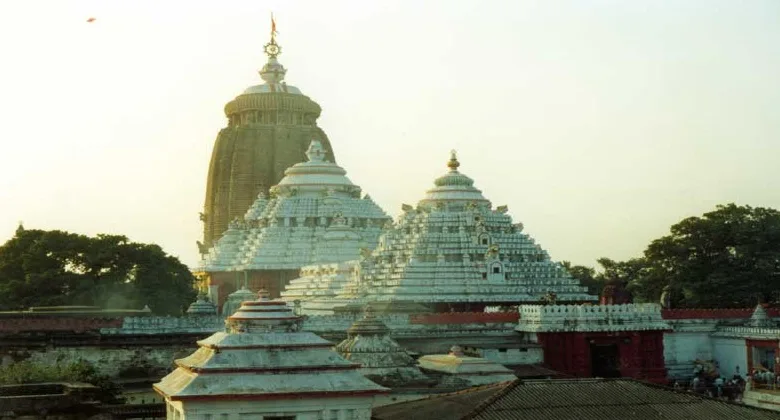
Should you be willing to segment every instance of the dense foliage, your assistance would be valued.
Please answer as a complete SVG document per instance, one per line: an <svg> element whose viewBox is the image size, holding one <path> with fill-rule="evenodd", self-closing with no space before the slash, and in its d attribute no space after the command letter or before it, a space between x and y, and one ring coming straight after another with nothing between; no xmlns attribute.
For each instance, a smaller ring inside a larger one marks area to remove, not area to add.
<svg viewBox="0 0 780 420"><path fill-rule="evenodd" d="M697 307L748 307L756 304L757 300L776 303L780 289L780 212L773 209L728 204L700 217L690 217L672 226L670 234L654 241L647 248L642 259L643 265L629 286L635 296L645 301L658 301L664 288L670 287L672 306Z"/></svg>
<svg viewBox="0 0 780 420"><path fill-rule="evenodd" d="M671 307L719 308L724 307L750 307L760 301L777 303L780 290L780 212L773 209L727 204L699 217L687 218L672 226L669 235L652 241L642 257L620 262L604 258L598 261L602 268L599 273L588 267L568 265L570 273L595 292L609 282L626 284L637 302L659 302L664 289L669 289Z"/></svg>
<svg viewBox="0 0 780 420"><path fill-rule="evenodd" d="M168 255L157 245L133 243L123 236L115 235L99 235L92 237L60 231L27 230L20 227L13 238L0 247L0 310L19 310L34 306L83 305L122 309L150 307L154 313L177 315L195 298L193 284L195 280L189 269L176 258Z"/></svg>
<svg viewBox="0 0 780 420"><path fill-rule="evenodd" d="M87 383L97 386L100 390L97 396L103 403L122 403L120 396L121 388L106 377L98 373L91 364L81 361L69 364L45 365L27 361L23 361L0 367L0 384L6 385L19 384L48 383L52 382Z"/></svg>

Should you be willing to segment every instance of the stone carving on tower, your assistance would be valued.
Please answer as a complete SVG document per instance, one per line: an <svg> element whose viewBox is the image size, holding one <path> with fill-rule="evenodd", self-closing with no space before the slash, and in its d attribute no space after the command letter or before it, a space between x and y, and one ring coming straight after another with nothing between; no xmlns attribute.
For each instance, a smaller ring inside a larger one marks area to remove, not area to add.
<svg viewBox="0 0 780 420"><path fill-rule="evenodd" d="M315 124L321 112L320 106L295 87L287 84L284 79L287 71L277 59L282 51L273 32L270 42L264 46L268 61L259 72L264 83L248 88L225 106L224 111L229 124L220 131L214 145L208 172L204 209L199 218L204 224L203 249L207 249L214 245L227 229L230 220L244 215L259 193L268 193L267 186L277 184L284 175L285 169L306 159L305 152L312 139L318 140L322 146L322 159L336 162L327 135Z"/></svg>

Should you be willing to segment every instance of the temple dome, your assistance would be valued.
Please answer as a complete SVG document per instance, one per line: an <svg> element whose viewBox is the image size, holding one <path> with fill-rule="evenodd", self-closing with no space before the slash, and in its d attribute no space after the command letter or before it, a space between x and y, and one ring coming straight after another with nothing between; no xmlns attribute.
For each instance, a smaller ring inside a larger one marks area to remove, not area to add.
<svg viewBox="0 0 780 420"><path fill-rule="evenodd" d="M285 170L285 175L272 191L278 194L290 193L293 188L297 189L296 193L317 193L328 192L328 189L334 189L333 193L360 193L360 188L354 185L346 176L346 171L338 165L325 160L326 155L324 147L318 140L312 140L306 153L307 161L296 164Z"/></svg>
<svg viewBox="0 0 780 420"><path fill-rule="evenodd" d="M368 303L386 306L390 312L409 312L408 307L423 305L434 312L465 311L481 311L490 306L506 306L543 301L553 294L562 302L591 302L596 300L562 265L551 260L549 254L528 235L523 232L523 223L514 223L505 205L492 208L491 204L474 185L474 181L458 171L460 165L453 151L448 164L449 172L435 180L435 187L428 191L417 207L404 205L396 223L386 228L373 252L362 252L361 258L345 264L335 276L332 268L307 266L282 294L288 298L301 299L302 314L331 314L347 308Z"/></svg>
<svg viewBox="0 0 780 420"><path fill-rule="evenodd" d="M273 40L265 46L268 60L259 72L264 83L247 88L224 106L224 113L228 120L228 125L221 130L214 144L207 180L204 209L199 218L204 224L204 239L199 245L201 255L206 254L220 239L231 221L244 215L259 193L268 193L270 187L279 183L286 169L306 159L306 149L312 139L317 139L328 162L335 162L335 157L326 133L316 125L322 109L316 102L285 82L286 70L277 58L282 48Z"/></svg>
<svg viewBox="0 0 780 420"><path fill-rule="evenodd" d="M296 323L299 319L287 305L284 301L276 300L270 300L267 295L260 294L257 300L243 302L238 310L233 314L227 318L226 324L229 330L236 332L257 332L280 331L292 331L297 329Z"/></svg>
<svg viewBox="0 0 780 420"><path fill-rule="evenodd" d="M223 307L223 315L228 316L232 314L240 307L243 302L255 300L256 299L256 295L244 285L239 289L229 295Z"/></svg>
<svg viewBox="0 0 780 420"><path fill-rule="evenodd" d="M364 376L381 385L391 387L428 384L432 382L416 366L415 360L394 340L390 336L390 330L384 323L375 316L370 305L366 305L364 317L353 324L347 331L348 337L333 348L346 359L361 364L360 371Z"/></svg>
<svg viewBox="0 0 780 420"><path fill-rule="evenodd" d="M440 207L450 204L461 204L465 203L474 205L490 207L490 202L484 197L479 189L475 188L473 179L463 174L458 171L460 164L457 159L455 151L453 150L448 164L449 172L435 179L434 183L435 187L427 191L424 199L419 202L420 207Z"/></svg>
<svg viewBox="0 0 780 420"><path fill-rule="evenodd" d="M361 249L374 249L384 226L393 220L368 196L361 198L361 189L346 177L346 170L327 160L325 149L319 140L312 140L306 153L308 160L294 165L287 169L281 181L270 189L270 198L261 192L255 201L248 209L243 219L232 222L224 237L203 257L202 270L206 272L256 270L296 270L311 264L336 263L358 258Z"/></svg>
<svg viewBox="0 0 780 420"><path fill-rule="evenodd" d="M205 294L201 292L197 295L197 300L190 305L186 312L190 315L216 315L217 311L216 307L209 299Z"/></svg>

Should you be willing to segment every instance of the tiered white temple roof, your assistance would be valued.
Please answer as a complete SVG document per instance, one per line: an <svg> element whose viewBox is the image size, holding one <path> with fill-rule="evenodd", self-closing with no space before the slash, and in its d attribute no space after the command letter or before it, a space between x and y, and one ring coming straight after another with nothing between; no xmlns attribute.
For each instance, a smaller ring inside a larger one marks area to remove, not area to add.
<svg viewBox="0 0 780 420"><path fill-rule="evenodd" d="M551 261L549 255L524 232L522 223L513 223L505 205L492 209L491 204L473 184L473 180L458 171L459 163L453 151L447 173L435 180L435 185L415 207L404 205L402 214L395 225L386 229L375 250L358 261L351 262L352 268L317 266L305 267L300 278L293 281L283 294L288 299L301 299L304 313L327 313L335 307L351 304L375 301L431 303L456 303L513 304L542 301L553 294L558 302L596 301L598 297L587 294L587 288L571 277L561 264Z"/></svg>
<svg viewBox="0 0 780 420"><path fill-rule="evenodd" d="M227 319L228 332L219 332L206 339L198 341L199 349L186 358L175 360L177 368L153 387L169 401L188 401L231 400L238 410L243 402L295 398L299 400L309 398L322 398L343 396L368 398L363 407L369 409L371 396L387 390L362 376L358 371L359 365L349 362L332 350L332 344L310 332L297 332L297 318L285 303L261 297L258 301L245 302L235 314ZM201 413L209 413L208 409L201 408Z"/></svg>
<svg viewBox="0 0 780 420"><path fill-rule="evenodd" d="M325 151L319 141L313 140L307 152L308 161L296 164L286 170L284 178L275 186L271 188L271 198L261 194L245 214L244 220L234 220L218 243L208 251L202 263L202 270L210 272L227 271L297 269L305 265L342 262L359 258L361 248L373 249L384 226L393 220L367 195L361 198L361 189L346 177L346 171L334 163L325 160Z"/></svg>
<svg viewBox="0 0 780 420"><path fill-rule="evenodd" d="M360 372L373 381L388 387L406 386L433 382L417 368L415 360L394 340L390 336L390 330L384 323L375 316L371 307L367 305L364 318L355 322L347 331L348 337L334 348L346 359L361 365Z"/></svg>
<svg viewBox="0 0 780 420"><path fill-rule="evenodd" d="M200 316L204 316L215 315L217 311L216 305L213 304L205 294L201 292L197 296L196 301L192 303L186 311L188 315Z"/></svg>

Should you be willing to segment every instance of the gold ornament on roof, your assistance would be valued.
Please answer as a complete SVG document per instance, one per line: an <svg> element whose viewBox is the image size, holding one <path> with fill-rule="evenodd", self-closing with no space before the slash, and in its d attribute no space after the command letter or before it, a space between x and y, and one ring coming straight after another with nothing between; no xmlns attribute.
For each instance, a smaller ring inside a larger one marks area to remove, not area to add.
<svg viewBox="0 0 780 420"><path fill-rule="evenodd" d="M451 155L450 159L447 164L448 168L453 171L456 171L460 165L459 160L458 162L456 152L453 148L453 150L451 150Z"/></svg>

